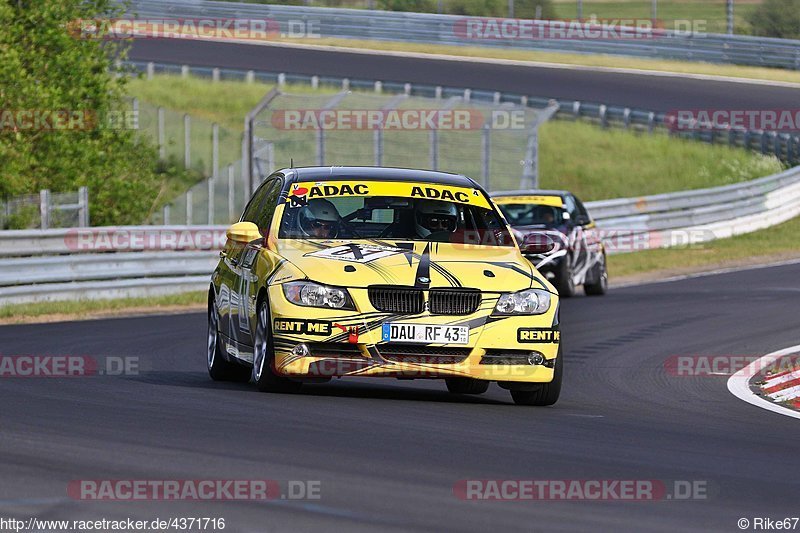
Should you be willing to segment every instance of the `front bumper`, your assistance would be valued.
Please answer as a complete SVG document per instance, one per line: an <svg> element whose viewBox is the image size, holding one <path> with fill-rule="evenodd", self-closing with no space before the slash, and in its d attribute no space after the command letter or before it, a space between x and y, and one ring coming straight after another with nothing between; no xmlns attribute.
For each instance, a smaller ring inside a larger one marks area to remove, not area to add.
<svg viewBox="0 0 800 533"><path fill-rule="evenodd" d="M371 306L365 289L349 289L359 311L345 311L296 306L286 300L280 286L272 286L269 290L273 329L276 369L281 375L297 377L334 377L349 376L415 378L435 378L462 377L493 381L546 383L552 381L555 360L559 353L560 335L558 327L558 297L553 294L550 311L542 315L526 316L491 316L499 294L484 293L481 305L475 313L462 316L434 315L427 313L416 315L399 315L380 312ZM469 343L462 345L388 343L382 340L382 326L385 322L445 325L464 325L470 328Z"/></svg>

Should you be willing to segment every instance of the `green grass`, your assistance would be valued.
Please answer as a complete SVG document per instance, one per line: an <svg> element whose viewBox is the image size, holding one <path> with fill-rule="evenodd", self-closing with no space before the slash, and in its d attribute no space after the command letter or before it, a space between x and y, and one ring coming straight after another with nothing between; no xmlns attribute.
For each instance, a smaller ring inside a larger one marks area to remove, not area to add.
<svg viewBox="0 0 800 533"><path fill-rule="evenodd" d="M657 19L663 22L667 29L675 29L674 21L678 20L705 21L705 28L697 28L703 31L714 33L726 33L727 27L726 0L658 0L657 9ZM595 16L600 19L650 19L651 13L651 0L619 0L615 1L601 0L583 0L583 18ZM755 10L760 1L752 1L744 2L739 0L734 3L734 25L737 33L749 33L749 26L747 16ZM577 14L577 0L554 0L554 7L559 18L575 18Z"/></svg>
<svg viewBox="0 0 800 533"><path fill-rule="evenodd" d="M719 145L710 145L690 140L671 138L663 134L648 135L636 134L622 130L602 130L592 124L554 121L544 124L541 133L541 183L543 187L569 189L587 201L600 199L637 196L722 185L744 181L782 171L782 164L773 157Z"/></svg>
<svg viewBox="0 0 800 533"><path fill-rule="evenodd" d="M124 311L141 310L156 311L161 310L165 311L175 307L195 307L205 304L207 300L207 291L197 291L179 294L145 298L127 298L103 300L92 300L62 301L8 305L0 307L0 321L7 322L23 322L29 319L47 317L84 318L99 315L105 315Z"/></svg>
<svg viewBox="0 0 800 533"><path fill-rule="evenodd" d="M586 200L642 195L728 184L764 176L782 170L779 160L739 149L671 138L663 134L647 135L620 130L603 130L589 123L566 121L551 121L543 126L540 137L540 173L542 187L570 189ZM226 152L221 145L220 158L223 164L240 156L238 140L243 129L243 117L272 87L266 84L237 82L212 82L201 79L172 76L157 76L152 80L137 80L131 84L131 92L143 101L170 108L177 118L184 112L226 126L228 138L237 139ZM498 131L492 134L492 160L489 187L496 190L517 187L522 171L519 161L523 159L526 136L517 132ZM440 135L440 168L481 178L480 138L477 132L442 131ZM385 166L428 166L428 132L385 132ZM329 154L346 154L337 159L331 155L330 164L373 164L372 131L337 131L328 133L326 144ZM279 167L293 158L297 165L314 164L315 147L313 134L306 132L272 132ZM314 92L307 86L289 86L285 90L300 97L278 101L277 107L306 109L321 106L336 90L328 89ZM346 101L349 108L362 109L380 107L389 97L378 100L373 94L353 93ZM409 99L399 107L433 107L433 101Z"/></svg>
<svg viewBox="0 0 800 533"><path fill-rule="evenodd" d="M678 269L682 271L693 271L736 264L766 262L780 258L800 254L800 241L796 238L800 231L800 216L777 226L751 233L718 240L692 247L651 250L632 253L611 255L608 259L610 278Z"/></svg>

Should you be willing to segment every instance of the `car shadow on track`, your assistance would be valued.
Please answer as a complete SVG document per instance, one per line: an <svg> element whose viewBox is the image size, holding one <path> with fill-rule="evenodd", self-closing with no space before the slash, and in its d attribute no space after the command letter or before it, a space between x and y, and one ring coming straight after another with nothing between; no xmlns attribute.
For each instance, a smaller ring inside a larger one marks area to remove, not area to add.
<svg viewBox="0 0 800 533"><path fill-rule="evenodd" d="M508 405L512 400L504 401L491 397L491 394L508 393L494 386L490 388L489 395L475 395L453 394L448 392L443 381L433 380L423 380L427 386L407 386L403 382L384 378L354 378L345 380L337 380L321 384L307 384L297 393L279 395L283 397L332 397L395 400L496 405ZM159 386L185 387L221 391L240 391L255 394L260 394L252 383L217 382L210 379L206 372L171 371L148 371L124 379ZM278 393L263 393L275 396Z"/></svg>

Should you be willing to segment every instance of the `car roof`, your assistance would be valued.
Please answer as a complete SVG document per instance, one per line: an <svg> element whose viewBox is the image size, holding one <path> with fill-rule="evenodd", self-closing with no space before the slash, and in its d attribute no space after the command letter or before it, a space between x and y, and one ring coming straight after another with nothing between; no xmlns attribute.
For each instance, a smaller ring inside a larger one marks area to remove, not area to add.
<svg viewBox="0 0 800 533"><path fill-rule="evenodd" d="M527 190L499 191L490 193L490 196L494 197L511 196L555 196L563 198L567 195L572 194L568 191L564 190L530 189L525 189Z"/></svg>
<svg viewBox="0 0 800 533"><path fill-rule="evenodd" d="M279 171L286 177L286 185L297 182L310 181L333 181L345 179L361 179L373 181L415 181L438 184L483 189L475 181L464 175L421 169L393 168L387 167L353 166L320 166L312 167L287 168Z"/></svg>

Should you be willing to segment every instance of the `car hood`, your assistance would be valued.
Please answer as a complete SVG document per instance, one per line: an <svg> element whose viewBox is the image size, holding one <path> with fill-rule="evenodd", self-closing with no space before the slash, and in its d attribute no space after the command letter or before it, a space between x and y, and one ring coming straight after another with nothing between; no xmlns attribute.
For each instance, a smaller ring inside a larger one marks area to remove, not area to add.
<svg viewBox="0 0 800 533"><path fill-rule="evenodd" d="M372 285L392 285L428 287L456 287L475 288L487 292L509 292L535 287L550 288L529 262L523 258L516 247L470 246L436 242L371 240L347 241L301 240L284 239L278 241L278 254L304 272L309 279L325 284L349 287L366 287Z"/></svg>

